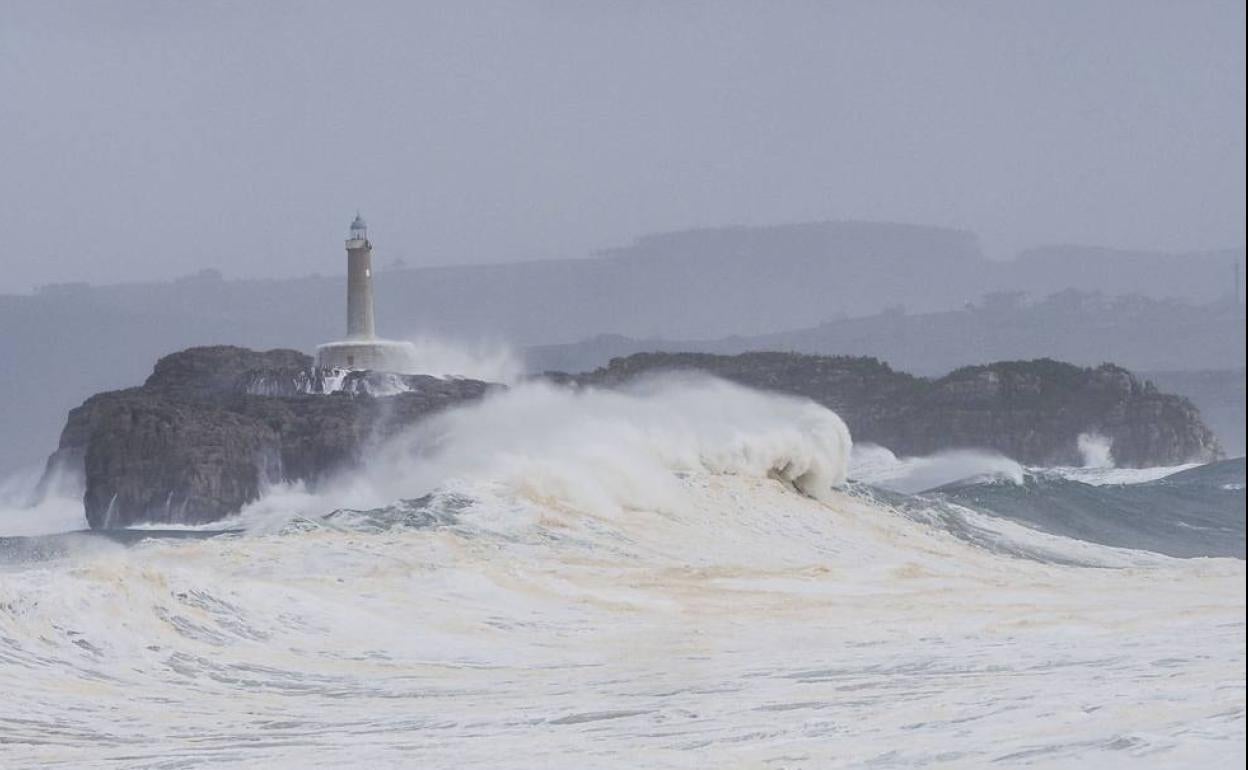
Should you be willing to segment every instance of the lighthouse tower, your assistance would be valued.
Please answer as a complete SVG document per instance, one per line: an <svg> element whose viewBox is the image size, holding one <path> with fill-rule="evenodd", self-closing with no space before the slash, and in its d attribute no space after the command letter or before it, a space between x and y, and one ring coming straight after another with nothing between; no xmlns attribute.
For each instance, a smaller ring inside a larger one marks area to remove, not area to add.
<svg viewBox="0 0 1248 770"><path fill-rule="evenodd" d="M401 372L409 368L411 345L407 343L376 338L372 274L372 247L364 220L358 213L351 224L346 242L347 260L347 327L345 339L320 345L317 349L317 366L325 369L366 370Z"/></svg>
<svg viewBox="0 0 1248 770"><path fill-rule="evenodd" d="M350 226L349 237L346 242L348 261L347 340L371 340L375 338L375 328L372 283L372 247L367 236L367 225L358 212Z"/></svg>

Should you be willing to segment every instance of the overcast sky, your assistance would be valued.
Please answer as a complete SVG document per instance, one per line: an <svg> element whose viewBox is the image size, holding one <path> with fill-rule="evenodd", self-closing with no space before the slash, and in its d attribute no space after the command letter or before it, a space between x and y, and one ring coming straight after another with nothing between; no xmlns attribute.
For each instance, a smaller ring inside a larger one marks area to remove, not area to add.
<svg viewBox="0 0 1248 770"><path fill-rule="evenodd" d="M577 256L657 230L859 217L974 229L994 257L1039 243L1072 242L1135 248L1188 249L1241 246L1245 239L1245 21L1243 0L1220 2L678 2L208 2L3 0L0 4L0 291L24 291L44 282L172 277L213 265L233 277L342 272L341 240L357 207L369 220L379 259L423 265Z"/></svg>

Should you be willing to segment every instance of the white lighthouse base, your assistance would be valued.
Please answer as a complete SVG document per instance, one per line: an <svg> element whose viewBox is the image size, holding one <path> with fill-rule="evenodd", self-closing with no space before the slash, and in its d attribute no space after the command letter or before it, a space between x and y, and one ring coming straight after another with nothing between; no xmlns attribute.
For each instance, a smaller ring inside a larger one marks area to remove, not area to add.
<svg viewBox="0 0 1248 770"><path fill-rule="evenodd" d="M413 358L413 347L410 342L373 339L371 340L346 340L322 344L317 347L316 364L320 369L364 370L405 373L411 367Z"/></svg>

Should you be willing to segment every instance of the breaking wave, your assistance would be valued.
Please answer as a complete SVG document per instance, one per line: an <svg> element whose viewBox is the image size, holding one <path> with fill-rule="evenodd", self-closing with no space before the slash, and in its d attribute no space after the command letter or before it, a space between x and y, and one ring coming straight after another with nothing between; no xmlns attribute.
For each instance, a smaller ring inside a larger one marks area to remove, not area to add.
<svg viewBox="0 0 1248 770"><path fill-rule="evenodd" d="M605 515L636 507L673 514L688 503L687 493L676 481L676 473L695 472L779 478L805 494L819 499L844 482L851 444L848 428L836 414L808 400L763 393L707 377L669 375L644 380L620 390L577 390L531 381L487 397L481 402L435 415L386 444L367 465L308 491L303 486L279 487L242 512L242 519L257 523L292 513L308 516L344 507L375 507L470 483L499 484L527 498Z"/></svg>
<svg viewBox="0 0 1248 770"><path fill-rule="evenodd" d="M926 456L900 458L887 448L876 445L862 444L854 447L850 475L856 480L897 492L912 494L932 489L954 482L991 480L1019 484L1023 482L1024 468L1017 462L1001 454L987 450L966 449L945 451Z"/></svg>
<svg viewBox="0 0 1248 770"><path fill-rule="evenodd" d="M317 488L274 488L226 532L132 533L0 539L0 767L41 767L779 767L1009 765L1036 760L1053 765L1207 766L1229 764L1244 753L1244 564L1234 559L1178 559L1046 533L977 509L973 497L989 488L1014 505L1035 475L999 457L964 453L915 463L852 444L842 421L823 407L702 378L664 378L623 391L567 390L531 382L441 415L388 444L373 463ZM909 496L845 479L866 476L873 457L880 476L945 487L942 498ZM1192 483L1202 490L1242 485L1242 464L1203 471Z"/></svg>

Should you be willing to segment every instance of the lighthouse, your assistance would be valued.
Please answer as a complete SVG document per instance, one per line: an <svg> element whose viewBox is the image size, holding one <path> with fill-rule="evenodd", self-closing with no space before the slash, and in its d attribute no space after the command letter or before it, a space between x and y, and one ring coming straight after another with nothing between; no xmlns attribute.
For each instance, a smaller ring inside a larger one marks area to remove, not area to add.
<svg viewBox="0 0 1248 770"><path fill-rule="evenodd" d="M325 369L403 372L410 366L411 344L377 338L375 325L372 260L372 247L366 222L358 212L350 225L345 245L347 254L347 321L345 339L323 344L317 347L317 366Z"/></svg>
<svg viewBox="0 0 1248 770"><path fill-rule="evenodd" d="M372 246L368 239L366 221L357 213L350 226L349 235L346 244L348 263L347 340L371 340L375 338L375 327L372 282Z"/></svg>

